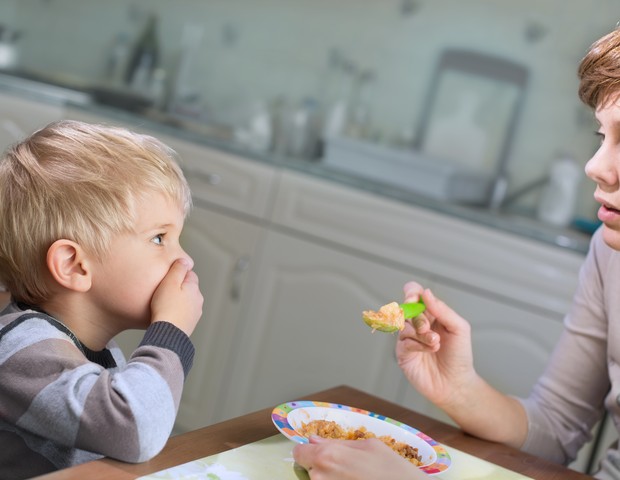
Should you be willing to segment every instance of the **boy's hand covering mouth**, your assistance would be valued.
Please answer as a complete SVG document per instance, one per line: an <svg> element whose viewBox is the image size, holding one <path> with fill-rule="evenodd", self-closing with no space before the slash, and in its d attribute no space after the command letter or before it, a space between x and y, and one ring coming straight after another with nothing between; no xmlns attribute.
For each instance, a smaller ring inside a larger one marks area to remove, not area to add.
<svg viewBox="0 0 620 480"><path fill-rule="evenodd" d="M198 277L193 270L193 261L184 259L178 259L173 264L155 292L151 303L152 321L158 321L163 320L172 323L185 332L188 336L192 333L202 314L203 297L200 291Z"/></svg>

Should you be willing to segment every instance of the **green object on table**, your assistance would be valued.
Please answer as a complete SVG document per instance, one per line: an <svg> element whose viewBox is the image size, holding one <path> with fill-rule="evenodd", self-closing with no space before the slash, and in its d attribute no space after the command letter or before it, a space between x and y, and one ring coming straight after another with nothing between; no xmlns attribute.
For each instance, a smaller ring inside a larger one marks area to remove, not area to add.
<svg viewBox="0 0 620 480"><path fill-rule="evenodd" d="M426 310L426 306L421 299L419 302L411 303L407 303L399 304L400 308L404 311L404 318L407 319L415 318Z"/></svg>

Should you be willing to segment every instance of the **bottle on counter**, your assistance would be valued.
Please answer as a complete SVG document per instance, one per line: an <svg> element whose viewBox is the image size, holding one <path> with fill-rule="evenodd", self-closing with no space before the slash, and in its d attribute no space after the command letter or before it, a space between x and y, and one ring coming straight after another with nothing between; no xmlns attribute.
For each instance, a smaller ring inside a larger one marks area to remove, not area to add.
<svg viewBox="0 0 620 480"><path fill-rule="evenodd" d="M550 170L549 180L542 193L541 200L539 204L537 213L540 220L553 225L561 227L565 227L569 225L573 218L578 192L579 184L582 177L582 170L576 161L570 156L564 155L557 158L553 163Z"/></svg>
<svg viewBox="0 0 620 480"><path fill-rule="evenodd" d="M124 33L118 33L115 38L107 59L105 71L106 76L114 86L120 86L124 83L125 75L127 68L127 63L129 59L130 48L128 36Z"/></svg>
<svg viewBox="0 0 620 480"><path fill-rule="evenodd" d="M159 64L159 45L157 37L157 17L153 14L148 18L144 29L138 38L134 46L128 61L125 76L125 83L135 90L149 91L153 73Z"/></svg>
<svg viewBox="0 0 620 480"><path fill-rule="evenodd" d="M288 139L291 127L291 115L292 117L291 107L286 97L282 95L278 95L270 105L272 122L272 138L271 151L277 155L287 155Z"/></svg>
<svg viewBox="0 0 620 480"><path fill-rule="evenodd" d="M290 121L291 123L288 131L287 146L287 152L290 156L309 160L313 160L318 157L320 118L319 116L318 103L314 98L308 97L303 99L296 109L292 111Z"/></svg>
<svg viewBox="0 0 620 480"><path fill-rule="evenodd" d="M167 75L165 70L161 68L156 68L152 73L152 77L150 83L149 93L153 101L153 107L164 111L167 108L168 96Z"/></svg>

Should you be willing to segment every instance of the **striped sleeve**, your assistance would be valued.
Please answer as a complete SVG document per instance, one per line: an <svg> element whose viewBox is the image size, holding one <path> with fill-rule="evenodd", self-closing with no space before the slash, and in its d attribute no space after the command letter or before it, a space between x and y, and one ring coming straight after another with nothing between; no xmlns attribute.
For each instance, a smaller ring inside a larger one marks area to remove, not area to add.
<svg viewBox="0 0 620 480"><path fill-rule="evenodd" d="M45 319L35 317L19 323L0 337L0 397L2 401L1 417L4 423L15 426L18 433L26 443L30 437L47 439L56 447L52 456L58 456L69 449L81 449L129 462L142 462L154 456L163 448L172 430L181 395L185 375L191 366L194 350L188 337L174 325L162 321L149 327L143 341L126 364L115 368L106 368L87 359L84 353L72 339ZM63 464L62 459L49 459L56 465Z"/></svg>

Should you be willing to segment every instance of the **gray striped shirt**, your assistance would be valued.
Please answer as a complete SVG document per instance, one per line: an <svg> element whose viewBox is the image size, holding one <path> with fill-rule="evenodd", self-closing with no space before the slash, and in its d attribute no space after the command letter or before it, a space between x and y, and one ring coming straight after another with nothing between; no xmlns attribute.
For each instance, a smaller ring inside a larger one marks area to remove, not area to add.
<svg viewBox="0 0 620 480"><path fill-rule="evenodd" d="M48 315L12 303L0 315L0 450L0 478L27 478L106 456L129 462L141 462L150 459L163 448L172 430L185 378L192 364L194 348L188 336L171 323L157 321L148 328L142 341L127 362L113 340L104 350L97 352L88 349L61 323Z"/></svg>

